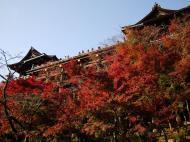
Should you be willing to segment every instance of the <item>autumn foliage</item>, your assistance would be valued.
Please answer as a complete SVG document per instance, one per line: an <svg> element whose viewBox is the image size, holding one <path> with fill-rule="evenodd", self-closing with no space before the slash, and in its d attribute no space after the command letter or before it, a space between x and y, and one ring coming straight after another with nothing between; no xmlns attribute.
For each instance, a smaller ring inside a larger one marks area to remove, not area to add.
<svg viewBox="0 0 190 142"><path fill-rule="evenodd" d="M0 104L0 140L19 139L31 140L34 139L46 141L56 140L75 141L128 141L132 141L140 139L156 140L159 134L164 134L166 140L170 133L176 132L189 120L190 84L190 23L181 21L174 19L168 29L162 30L158 27L146 27L139 31L135 31L129 36L127 40L116 44L114 54L109 56L104 57L104 67L97 65L85 67L80 65L74 60L62 65L65 75L67 79L62 81L44 81L36 80L34 76L27 79L19 79L10 81L6 92L8 96L7 102L9 112L15 120L14 123L17 132L13 134L9 123L4 114L3 108ZM185 136L179 136L181 139Z"/></svg>

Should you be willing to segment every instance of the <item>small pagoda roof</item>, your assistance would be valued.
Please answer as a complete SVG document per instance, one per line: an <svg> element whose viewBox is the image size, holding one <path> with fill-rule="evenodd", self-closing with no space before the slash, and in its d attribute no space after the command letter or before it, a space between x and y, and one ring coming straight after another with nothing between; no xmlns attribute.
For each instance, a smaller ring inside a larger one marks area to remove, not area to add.
<svg viewBox="0 0 190 142"><path fill-rule="evenodd" d="M169 19L167 18L172 18L173 16L178 14L187 12L187 14L190 10L190 5L181 9L177 10L173 10L167 9L162 8L159 4L156 3L152 9L149 14L148 14L138 22L136 24L122 27L122 32L126 33L125 32L125 29L135 28L137 27L141 27L145 25L149 25L150 24L155 23L162 20L166 18Z"/></svg>
<svg viewBox="0 0 190 142"><path fill-rule="evenodd" d="M45 62L51 60L56 61L59 59L54 55L48 55L44 53L41 53L35 49L36 48L31 47L27 54L18 62L13 64L9 64L8 66L11 67L9 68L19 73L22 73L26 71L31 68L32 65L35 64L41 64Z"/></svg>

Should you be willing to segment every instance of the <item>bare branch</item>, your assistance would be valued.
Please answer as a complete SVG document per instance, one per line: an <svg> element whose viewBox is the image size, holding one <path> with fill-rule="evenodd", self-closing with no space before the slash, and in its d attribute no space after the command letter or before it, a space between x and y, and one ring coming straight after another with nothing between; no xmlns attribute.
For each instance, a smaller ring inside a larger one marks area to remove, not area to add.
<svg viewBox="0 0 190 142"><path fill-rule="evenodd" d="M11 55L4 51L5 50L0 49L0 55L3 57L0 57L0 67L6 66L4 67L6 67L8 71L8 75L7 76L3 76L1 73L0 76L3 80L5 80L4 86L2 90L2 94L3 100L0 102L3 106L5 115L7 120L8 120L10 127L12 130L12 131L16 133L17 131L15 127L15 126L14 122L15 123L19 124L22 128L23 127L21 123L9 113L9 109L7 103L8 99L7 101L8 94L7 96L7 90L9 83L12 79L15 72L12 72L8 65L8 61L18 58L19 58L19 55L17 56L12 57Z"/></svg>
<svg viewBox="0 0 190 142"><path fill-rule="evenodd" d="M8 79L6 78L2 75L0 73L0 77L6 81Z"/></svg>

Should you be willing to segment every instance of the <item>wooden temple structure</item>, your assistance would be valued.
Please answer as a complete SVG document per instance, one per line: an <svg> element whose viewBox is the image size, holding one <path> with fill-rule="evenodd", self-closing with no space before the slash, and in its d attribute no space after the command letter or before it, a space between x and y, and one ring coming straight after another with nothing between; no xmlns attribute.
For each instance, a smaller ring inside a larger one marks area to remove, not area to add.
<svg viewBox="0 0 190 142"><path fill-rule="evenodd" d="M184 18L188 20L190 19L190 5L181 9L177 10L166 9L162 8L159 4L155 3L155 4L150 12L143 18L138 22L136 24L122 27L122 31L124 34L126 39L127 37L127 35L131 32L129 31L136 29L134 30L139 30L146 26L158 26L167 27L171 20L175 18L179 18L184 19Z"/></svg>
<svg viewBox="0 0 190 142"><path fill-rule="evenodd" d="M68 62L72 60L76 60L78 64L79 64L82 66L86 66L97 65L101 62L103 62L103 57L106 55L111 55L113 52L113 46L109 46L111 47L101 48L100 47L96 50L88 50L87 53L82 52L78 55L73 57L67 57L63 59L59 59L55 56L51 56L44 53L41 53L34 48L33 47L31 48L23 59L17 63L8 65L10 68L20 74L20 77L24 77L33 76L37 77L37 79L46 80L48 79L53 80L60 80L61 76L62 76L63 72L61 65ZM92 56L94 57L92 61Z"/></svg>
<svg viewBox="0 0 190 142"><path fill-rule="evenodd" d="M18 73L22 76L23 75L27 75L27 71L28 71L42 65L48 63L46 62L51 62L58 61L58 59L55 55L51 56L44 53L41 53L34 48L32 46L30 49L23 59L17 63L8 65L10 68Z"/></svg>
<svg viewBox="0 0 190 142"><path fill-rule="evenodd" d="M71 60L76 60L80 65L85 66L96 65L100 63L100 62L103 63L103 57L107 55L111 55L115 50L114 46L109 46L111 47L101 48L100 47L96 50L87 51L86 53L83 51L78 55L71 58L68 57L64 59L59 59L55 56L51 56L44 53L41 53L32 47L31 48L23 59L17 63L9 65L10 69L11 69L19 73L21 77L26 77L32 75L37 77L38 78L43 80L48 79L59 79L63 71L60 65L68 62ZM122 27L122 31L126 39L130 31L135 29L140 30L144 27L147 26L159 26L168 25L172 19L176 17L180 17L184 18L184 17L189 20L190 18L190 6L177 10L172 10L161 8L159 4L155 4L150 13L143 18L138 22L136 24ZM94 59L90 58L93 54L96 58Z"/></svg>

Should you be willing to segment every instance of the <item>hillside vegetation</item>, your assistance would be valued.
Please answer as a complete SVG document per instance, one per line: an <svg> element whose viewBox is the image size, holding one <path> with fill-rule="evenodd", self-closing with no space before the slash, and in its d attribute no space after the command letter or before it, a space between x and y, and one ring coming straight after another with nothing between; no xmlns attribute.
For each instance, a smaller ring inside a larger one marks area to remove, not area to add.
<svg viewBox="0 0 190 142"><path fill-rule="evenodd" d="M158 27L146 27L140 31L133 31L126 41L115 44L116 52L112 55L104 57L104 62L100 61L98 67L97 65L86 67L81 66L74 60L62 65L62 67L67 78L64 82L54 81L43 82L32 77L24 79L11 80L4 89L3 85L2 87L0 110L0 141L45 142L99 142L156 141L165 141L172 139L183 141L187 140L190 133L190 128L188 127L190 115L189 105L190 101L190 23L180 21L174 18L166 31ZM7 95L5 102L4 95Z"/></svg>

